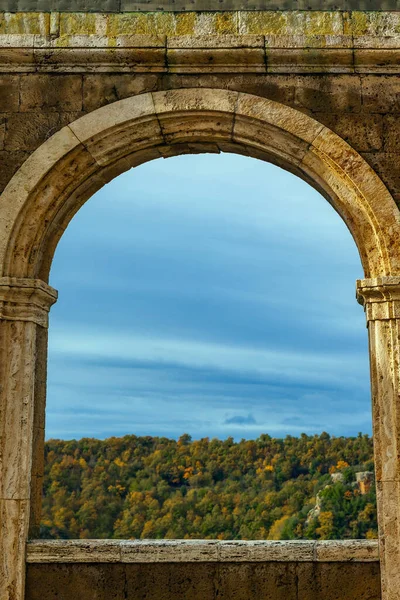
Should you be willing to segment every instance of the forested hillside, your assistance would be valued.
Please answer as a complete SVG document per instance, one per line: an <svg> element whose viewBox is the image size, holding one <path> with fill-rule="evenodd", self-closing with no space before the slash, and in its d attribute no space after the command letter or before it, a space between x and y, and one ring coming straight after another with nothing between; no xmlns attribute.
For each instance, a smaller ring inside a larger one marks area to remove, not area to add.
<svg viewBox="0 0 400 600"><path fill-rule="evenodd" d="M46 461L41 536L45 538L200 538L211 539L315 539L372 538L377 536L375 492L370 473L373 469L372 438L360 434L355 438L333 437L323 433L318 436L287 437L279 440L264 434L255 440L235 442L231 437L224 441L206 438L195 442L186 434L177 441L165 438L127 436L105 440L87 439L76 441L51 440L46 443L45 454Z"/></svg>

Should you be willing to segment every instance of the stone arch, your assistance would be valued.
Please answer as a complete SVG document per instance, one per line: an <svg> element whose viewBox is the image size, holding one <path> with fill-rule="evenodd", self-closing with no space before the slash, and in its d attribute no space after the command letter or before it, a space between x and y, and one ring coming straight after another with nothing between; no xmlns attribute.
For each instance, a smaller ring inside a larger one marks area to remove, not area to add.
<svg viewBox="0 0 400 600"><path fill-rule="evenodd" d="M182 89L172 91L148 93L116 102L96 110L70 124L51 137L29 157L6 187L0 202L0 276L48 280L52 257L57 243L69 221L82 204L99 188L115 176L133 166L158 157L191 152L227 151L242 153L271 161L295 173L320 190L346 222L358 247L366 277L388 276L400 272L400 255L395 241L400 231L399 212L390 194L379 178L355 150L334 133L312 118L292 108L250 94L214 89Z"/></svg>
<svg viewBox="0 0 400 600"><path fill-rule="evenodd" d="M68 125L50 138L30 156L10 181L0 199L0 554L0 597L24 600L26 542L29 530L34 537L38 522L43 471L44 417L46 379L47 313L56 299L56 292L47 285L52 259L57 243L72 217L86 200L106 182L135 165L156 158L186 153L223 151L241 153L273 162L295 173L320 190L345 221L358 247L366 279L358 284L358 299L365 305L369 329L378 508L381 546L382 591L385 600L395 600L400 584L400 522L397 516L400 499L400 420L399 415L400 365L400 213L384 184L358 153L333 132L302 112L257 96L227 90L196 88L147 93L116 102L92 112Z"/></svg>

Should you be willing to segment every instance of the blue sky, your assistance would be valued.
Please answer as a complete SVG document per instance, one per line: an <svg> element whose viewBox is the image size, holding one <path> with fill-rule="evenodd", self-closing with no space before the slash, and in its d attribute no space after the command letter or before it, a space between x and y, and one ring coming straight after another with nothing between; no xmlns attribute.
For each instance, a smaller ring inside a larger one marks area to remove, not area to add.
<svg viewBox="0 0 400 600"><path fill-rule="evenodd" d="M270 164L240 156L225 154L185 156L153 161L121 175L94 195L73 219L57 248L49 282L59 290L59 300L51 311L46 437L73 438L132 434L177 437L186 431L194 437L253 438L263 433L280 436L327 431L336 435L356 435L359 431L371 433L371 417L366 328L363 311L355 300L355 280L363 275L357 249L344 223L324 198L302 180Z"/></svg>

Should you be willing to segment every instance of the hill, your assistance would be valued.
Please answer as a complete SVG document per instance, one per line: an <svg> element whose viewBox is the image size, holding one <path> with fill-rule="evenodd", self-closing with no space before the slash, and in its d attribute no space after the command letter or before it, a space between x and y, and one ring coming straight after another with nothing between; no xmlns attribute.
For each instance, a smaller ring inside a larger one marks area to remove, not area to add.
<svg viewBox="0 0 400 600"><path fill-rule="evenodd" d="M45 447L45 474L41 538L106 538L303 539L373 538L377 536L375 489L371 475L373 468L373 444L370 436L360 434L356 437L335 437L323 433L314 436L287 437L281 440L263 434L257 440L207 439L194 441L186 434L175 440L165 438L128 436L103 440L85 438L78 441L48 440Z"/></svg>

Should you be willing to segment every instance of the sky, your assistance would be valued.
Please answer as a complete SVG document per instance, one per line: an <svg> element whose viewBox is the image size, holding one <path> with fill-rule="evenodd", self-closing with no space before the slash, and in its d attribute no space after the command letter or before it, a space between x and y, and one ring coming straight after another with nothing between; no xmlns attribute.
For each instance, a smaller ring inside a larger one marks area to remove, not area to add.
<svg viewBox="0 0 400 600"><path fill-rule="evenodd" d="M268 163L234 154L183 156L152 161L122 174L96 193L77 213L59 243L51 271L50 284L59 290L59 301L51 308L46 438L110 437L129 434L177 437L187 432L195 439L206 437L254 439L264 432L276 437L327 432L337 436L371 432L371 420L367 336L363 311L355 299L355 279L364 277L356 246L342 219L319 193L294 175Z"/></svg>

